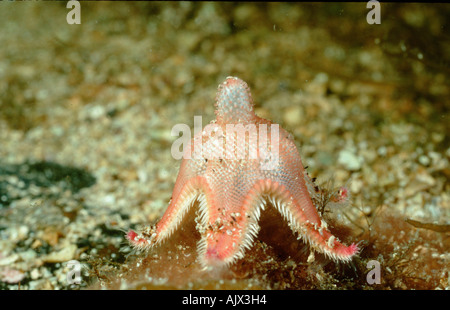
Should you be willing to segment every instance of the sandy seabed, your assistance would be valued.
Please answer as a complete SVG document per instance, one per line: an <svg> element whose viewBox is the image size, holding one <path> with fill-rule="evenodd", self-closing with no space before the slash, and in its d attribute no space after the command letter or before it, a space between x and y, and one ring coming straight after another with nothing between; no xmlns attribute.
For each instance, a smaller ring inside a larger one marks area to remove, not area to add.
<svg viewBox="0 0 450 310"><path fill-rule="evenodd" d="M450 201L449 86L449 4L382 4L381 25L368 25L366 4L213 3L81 2L81 25L68 25L66 2L0 2L0 204L0 289L75 289L91 287L138 288L391 289L448 289ZM180 163L171 157L171 129L176 123L193 127L194 115L202 116L204 125L214 119L214 100L217 87L228 76L238 76L251 86L257 114L281 125L293 135L310 175L318 178L318 184L348 184L353 202L343 209L330 209L324 214L345 242L360 242L362 253L349 265L340 265L320 257L307 264L308 248L289 239L289 229L277 215L261 224L261 235L248 255L225 272L204 276L195 260L196 233L188 227L166 244L147 255L132 252L125 241L123 231L156 222L166 210ZM82 284L67 284L67 261L76 260L83 264ZM379 261L382 272L381 284L367 284L368 261ZM263 231L278 231L272 237Z"/></svg>

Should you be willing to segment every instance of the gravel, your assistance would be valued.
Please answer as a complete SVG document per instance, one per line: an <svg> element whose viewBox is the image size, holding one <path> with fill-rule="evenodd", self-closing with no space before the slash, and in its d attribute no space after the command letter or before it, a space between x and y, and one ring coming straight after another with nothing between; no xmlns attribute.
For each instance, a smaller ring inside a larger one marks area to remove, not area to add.
<svg viewBox="0 0 450 310"><path fill-rule="evenodd" d="M262 5L250 3L137 3L81 2L81 25L67 25L65 2L0 2L0 193L0 289L80 289L101 278L101 270L119 270L130 251L124 239L124 231L156 221L163 213L170 199L179 163L171 157L170 148L175 138L169 134L175 124L184 123L192 128L194 115L202 115L204 125L214 118L214 99L217 86L229 75L241 77L251 86L258 114L279 124L292 133L310 174L324 182L331 179L337 184L349 182L354 205L334 212L343 223L351 228L356 242L367 219L382 209L402 220L406 218L448 226L450 213L449 176L449 49L442 38L448 25L448 4L383 4L382 25L367 25L365 4L304 4L270 3ZM84 263L82 285L67 284L65 262L74 259ZM440 280L432 288L448 288L448 269L434 272ZM448 262L448 253L434 248L433 259ZM404 283L395 282L389 288L412 288ZM445 245L445 234L435 233L434 238Z"/></svg>

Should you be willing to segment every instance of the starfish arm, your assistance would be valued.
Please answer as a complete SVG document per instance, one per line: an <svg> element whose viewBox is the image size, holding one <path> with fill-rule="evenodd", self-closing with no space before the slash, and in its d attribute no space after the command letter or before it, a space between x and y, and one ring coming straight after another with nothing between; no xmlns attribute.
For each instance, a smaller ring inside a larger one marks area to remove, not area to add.
<svg viewBox="0 0 450 310"><path fill-rule="evenodd" d="M177 228L190 208L198 198L201 193L206 190L204 186L205 185L204 178L201 176L191 174L193 164L199 164L195 161L183 160L180 169L175 185L171 200L167 209L162 217L156 225L147 227L143 229L138 233L131 231L127 233L126 238L129 240L131 244L137 248L144 249L151 247L156 244L161 242L170 236Z"/></svg>
<svg viewBox="0 0 450 310"><path fill-rule="evenodd" d="M244 252L253 246L253 240L256 236L259 230L258 223L261 211L265 208L266 201L258 191L258 187L254 186L245 197L243 203L235 208L228 208L216 207L220 204L214 203L213 208L209 205L205 212L206 216L203 219L203 225L207 227L203 236L199 243L198 248L199 256L203 265L208 266L228 265L244 256Z"/></svg>
<svg viewBox="0 0 450 310"><path fill-rule="evenodd" d="M174 190L173 196L166 211L155 227L155 231L156 235L155 242L160 242L172 235L172 233L176 230L188 211L197 199L201 191L201 177L198 177L191 179L183 185L181 189L176 194Z"/></svg>
<svg viewBox="0 0 450 310"><path fill-rule="evenodd" d="M357 246L353 244L347 247L331 234L323 220L317 224L308 220L308 216L284 185L269 180L259 180L252 188L246 196L238 212L227 212L223 209L207 207L204 212L203 222L206 228L198 246L199 256L203 265L208 266L228 265L243 257L246 250L250 249L259 230L258 223L261 211L265 209L267 199L277 209L288 222L293 231L299 233L299 237L308 242L313 248L335 260L347 261L358 252ZM214 212L214 210L222 210L222 212Z"/></svg>
<svg viewBox="0 0 450 310"><path fill-rule="evenodd" d="M127 233L126 237L133 246L139 249L147 249L164 240L170 236L175 231L187 212L197 199L199 192L196 188L196 180L194 179L187 183L183 188L178 197L172 199L168 207L163 216L156 225L146 227L138 233L131 231Z"/></svg>
<svg viewBox="0 0 450 310"><path fill-rule="evenodd" d="M304 208L310 204L310 197L306 197L302 200L296 200L289 190L283 185L269 180L262 184L263 188L260 190L268 194L268 199L276 208L288 222L293 232L297 232L299 235L298 239L302 239L307 242L317 251L326 255L334 260L343 261L349 261L359 251L358 247L354 244L346 246L339 241L329 230L325 221L321 220L320 222L310 221L311 213L317 213L317 217L319 216L316 210L309 207ZM309 210L309 215L304 211Z"/></svg>

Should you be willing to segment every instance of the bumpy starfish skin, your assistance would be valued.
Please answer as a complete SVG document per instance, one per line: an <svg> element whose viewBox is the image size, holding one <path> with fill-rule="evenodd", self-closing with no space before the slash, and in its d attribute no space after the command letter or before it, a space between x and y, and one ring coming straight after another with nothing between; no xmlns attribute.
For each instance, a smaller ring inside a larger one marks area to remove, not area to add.
<svg viewBox="0 0 450 310"><path fill-rule="evenodd" d="M271 122L255 115L250 90L245 82L235 77L229 77L218 88L216 100L216 120L195 137L186 149L184 154L190 154L198 142L202 142L202 157L183 158L173 192L172 199L164 215L156 225L145 229L139 233L130 230L126 238L138 249L147 249L168 238L178 226L190 207L197 201L199 206L197 226L201 236L198 246L198 252L201 263L206 266L227 265L244 256L245 250L250 248L259 230L258 222L261 211L267 207L275 207L288 222L293 232L310 244L313 249L335 260L348 261L359 251L357 245L346 246L330 233L325 222L321 218L311 197L314 193L313 183L306 174L298 151L290 135L279 127L279 141L267 139L269 146L269 153L278 149L279 158L277 164L273 169L262 169L262 163L267 159L259 148L248 138L237 143L246 150L246 157L239 159L235 149L226 149L226 145L233 142L231 133L226 131L226 125L233 124L254 125L258 134L262 131L258 125L266 125L268 138L275 132ZM256 149L258 158L248 156L249 152Z"/></svg>

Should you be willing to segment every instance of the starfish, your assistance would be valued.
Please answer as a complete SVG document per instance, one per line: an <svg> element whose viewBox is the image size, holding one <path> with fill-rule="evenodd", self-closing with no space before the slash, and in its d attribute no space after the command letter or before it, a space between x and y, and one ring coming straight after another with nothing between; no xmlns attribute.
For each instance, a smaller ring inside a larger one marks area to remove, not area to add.
<svg viewBox="0 0 450 310"><path fill-rule="evenodd" d="M202 237L197 246L198 257L203 266L226 266L245 256L245 251L250 249L260 228L258 223L261 211L268 207L276 207L293 232L310 245L312 249L337 261L348 262L359 250L357 244L345 245L329 231L325 221L321 218L318 203L321 192L306 172L292 137L288 132L269 121L259 117L254 113L252 97L248 85L237 77L228 77L218 88L216 99L216 119L193 138L185 150L171 200L166 211L157 224L143 229L138 233L132 230L127 233L126 237L135 248L147 250L170 237L194 203L198 202L197 229ZM249 132L249 138L243 137L236 147L229 147L236 143L234 132L229 130L231 124ZM347 188L341 188L333 195L328 195L329 200L335 202L346 201L348 197ZM271 134L273 138L262 147L250 138L252 133L262 137L266 134ZM244 156L239 157L238 151L244 151ZM197 156L190 156L193 150Z"/></svg>

